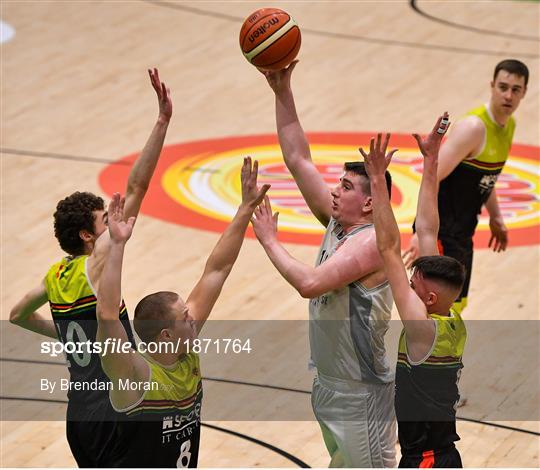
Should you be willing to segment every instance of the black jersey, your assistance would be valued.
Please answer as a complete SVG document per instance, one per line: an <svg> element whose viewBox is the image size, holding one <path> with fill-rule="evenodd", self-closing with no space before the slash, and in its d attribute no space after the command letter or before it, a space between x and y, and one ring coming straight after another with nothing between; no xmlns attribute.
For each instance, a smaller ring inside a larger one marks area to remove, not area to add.
<svg viewBox="0 0 540 470"><path fill-rule="evenodd" d="M400 339L396 378L395 408L398 425L398 433L402 454L419 455L427 451L447 448L453 446L454 441L460 440L456 430L455 407L459 399L458 382L463 365L461 360L466 339L466 332L464 324L457 310L452 310L450 316L430 315L436 321L436 336L432 350L424 360L417 362L410 360L407 353L405 332L403 331Z"/></svg>

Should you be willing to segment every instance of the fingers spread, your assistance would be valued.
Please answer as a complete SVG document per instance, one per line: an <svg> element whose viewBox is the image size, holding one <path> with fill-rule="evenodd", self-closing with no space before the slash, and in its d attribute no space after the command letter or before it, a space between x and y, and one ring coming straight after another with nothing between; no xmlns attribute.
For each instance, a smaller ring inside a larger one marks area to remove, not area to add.
<svg viewBox="0 0 540 470"><path fill-rule="evenodd" d="M390 133L387 133L384 140L383 145L383 150L382 148L383 153L386 153L386 151L389 141L390 137Z"/></svg>
<svg viewBox="0 0 540 470"><path fill-rule="evenodd" d="M364 160L366 160L368 156L364 151L362 148L360 148L358 149L362 156L363 156Z"/></svg>

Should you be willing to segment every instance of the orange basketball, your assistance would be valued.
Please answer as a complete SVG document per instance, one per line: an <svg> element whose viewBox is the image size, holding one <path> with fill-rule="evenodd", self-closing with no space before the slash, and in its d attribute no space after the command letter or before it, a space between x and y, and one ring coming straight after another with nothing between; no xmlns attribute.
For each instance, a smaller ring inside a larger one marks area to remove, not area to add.
<svg viewBox="0 0 540 470"><path fill-rule="evenodd" d="M300 29L292 17L284 11L276 8L263 8L256 11L245 20L242 26L239 38L241 50L248 61L257 67L268 70L279 70L290 64L296 57L300 48L301 40Z"/></svg>

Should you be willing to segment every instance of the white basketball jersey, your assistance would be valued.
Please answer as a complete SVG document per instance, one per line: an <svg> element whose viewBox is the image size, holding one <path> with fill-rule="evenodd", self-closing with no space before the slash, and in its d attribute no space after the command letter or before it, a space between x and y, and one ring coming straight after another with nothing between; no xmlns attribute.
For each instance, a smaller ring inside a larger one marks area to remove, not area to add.
<svg viewBox="0 0 540 470"><path fill-rule="evenodd" d="M388 281L370 290L358 281L348 285L341 289L328 292L316 298L310 300L309 309L310 317L309 330L312 361L319 372L329 377L373 383L387 383L394 380L394 375L388 364L383 337L388 329L393 299ZM374 230L373 224L369 224L359 227L345 235L343 229L335 220L331 218L315 265L320 265L333 255L345 241L365 230Z"/></svg>

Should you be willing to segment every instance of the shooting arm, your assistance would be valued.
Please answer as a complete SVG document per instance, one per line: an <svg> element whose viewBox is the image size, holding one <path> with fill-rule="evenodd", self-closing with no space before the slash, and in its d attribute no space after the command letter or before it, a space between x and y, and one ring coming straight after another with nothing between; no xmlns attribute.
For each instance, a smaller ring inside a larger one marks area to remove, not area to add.
<svg viewBox="0 0 540 470"><path fill-rule="evenodd" d="M9 320L12 323L26 329L51 338L58 339L58 335L53 321L35 310L39 308L45 304L48 300L46 289L43 280L39 286L28 292L11 310Z"/></svg>
<svg viewBox="0 0 540 470"><path fill-rule="evenodd" d="M328 225L331 215L331 207L332 201L330 191L322 176L317 169L312 160L308 142L297 115L293 94L289 85L276 93L275 98L277 130L280 144L286 165L293 176L305 200L313 214L324 226Z"/></svg>

